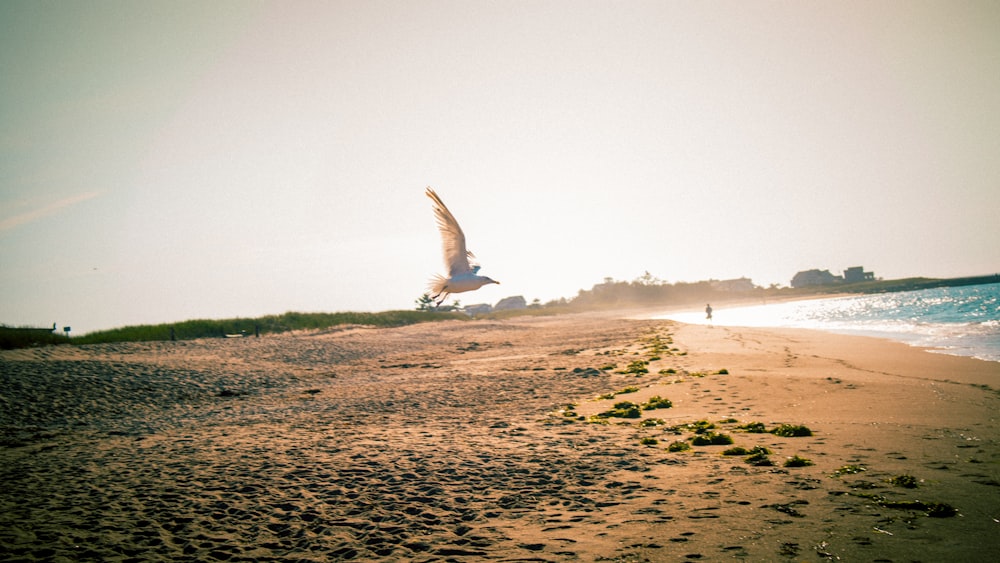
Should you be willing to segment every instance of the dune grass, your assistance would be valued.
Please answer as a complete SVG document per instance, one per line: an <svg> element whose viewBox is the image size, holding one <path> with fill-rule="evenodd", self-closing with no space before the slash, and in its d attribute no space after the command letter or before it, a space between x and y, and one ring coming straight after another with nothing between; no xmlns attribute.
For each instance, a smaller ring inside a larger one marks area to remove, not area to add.
<svg viewBox="0 0 1000 563"><path fill-rule="evenodd" d="M468 316L461 313L447 312L429 312L400 310L371 313L363 312L312 313L289 312L279 315L271 315L255 318L242 318L215 320L203 319L153 325L136 325L90 333L72 339L73 344L85 344L144 341L185 340L200 338L218 338L236 334L251 336L258 334L276 334L296 330L317 330L346 325L359 325L379 327L395 327L427 322L446 320L469 320Z"/></svg>
<svg viewBox="0 0 1000 563"><path fill-rule="evenodd" d="M11 327L0 324L0 349L11 349L67 343L70 339L64 334L58 333L53 330L21 327Z"/></svg>

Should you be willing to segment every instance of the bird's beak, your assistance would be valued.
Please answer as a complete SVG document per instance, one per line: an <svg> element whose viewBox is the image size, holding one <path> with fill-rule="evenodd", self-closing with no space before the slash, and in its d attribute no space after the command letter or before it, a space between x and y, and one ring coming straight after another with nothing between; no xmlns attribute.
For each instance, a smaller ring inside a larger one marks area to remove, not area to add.
<svg viewBox="0 0 1000 563"><path fill-rule="evenodd" d="M498 285L501 283L499 281L495 281L494 279L494 283Z"/></svg>

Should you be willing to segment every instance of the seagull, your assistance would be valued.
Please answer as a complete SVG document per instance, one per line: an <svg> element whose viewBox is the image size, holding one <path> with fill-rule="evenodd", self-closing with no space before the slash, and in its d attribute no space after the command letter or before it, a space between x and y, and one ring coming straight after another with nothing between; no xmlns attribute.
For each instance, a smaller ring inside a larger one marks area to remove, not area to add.
<svg viewBox="0 0 1000 563"><path fill-rule="evenodd" d="M488 277L477 275L480 268L479 264L470 264L470 258L475 259L473 253L467 250L464 233L455 218L432 188L428 187L425 194L434 202L434 211L442 238L445 265L448 272L448 277L437 275L432 278L429 286L434 295L430 298L437 301L435 306L439 306L450 294L476 290L485 285L501 283Z"/></svg>

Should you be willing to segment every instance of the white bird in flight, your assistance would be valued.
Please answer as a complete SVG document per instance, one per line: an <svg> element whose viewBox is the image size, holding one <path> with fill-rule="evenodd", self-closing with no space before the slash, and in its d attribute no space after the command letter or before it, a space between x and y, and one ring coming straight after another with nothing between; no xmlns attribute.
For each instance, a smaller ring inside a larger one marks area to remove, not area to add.
<svg viewBox="0 0 1000 563"><path fill-rule="evenodd" d="M442 238L445 264L449 277L437 275L430 281L430 288L433 293L431 298L437 301L438 307L450 294L476 290L484 285L501 283L488 277L478 275L479 264L470 264L469 258L476 258L466 247L465 236L457 221L433 189L427 187L426 194L434 203L434 211Z"/></svg>

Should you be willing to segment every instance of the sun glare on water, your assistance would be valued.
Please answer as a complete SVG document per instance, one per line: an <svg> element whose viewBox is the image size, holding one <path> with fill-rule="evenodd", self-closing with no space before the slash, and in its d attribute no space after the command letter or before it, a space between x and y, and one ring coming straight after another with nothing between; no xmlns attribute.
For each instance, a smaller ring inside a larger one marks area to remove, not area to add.
<svg viewBox="0 0 1000 563"><path fill-rule="evenodd" d="M743 306L728 308L723 305L712 305L712 319L708 319L704 311L686 311L667 313L653 317L659 319L667 319L690 324L732 326L763 327L787 327L794 326L806 328L812 325L796 317L796 303L775 303L750 306Z"/></svg>

